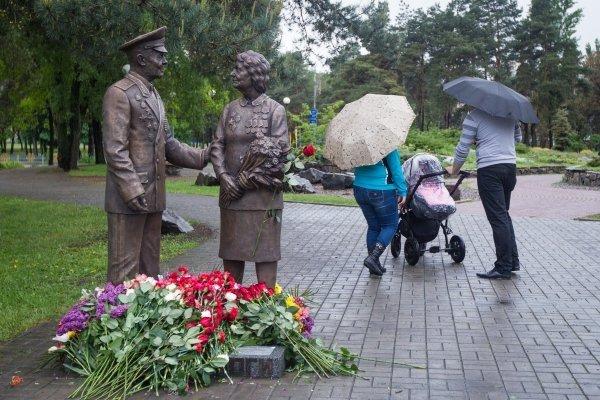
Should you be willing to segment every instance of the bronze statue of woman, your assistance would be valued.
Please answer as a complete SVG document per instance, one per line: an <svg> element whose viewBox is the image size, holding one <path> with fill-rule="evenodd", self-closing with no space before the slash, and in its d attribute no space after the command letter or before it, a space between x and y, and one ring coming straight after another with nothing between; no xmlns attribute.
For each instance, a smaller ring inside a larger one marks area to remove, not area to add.
<svg viewBox="0 0 600 400"><path fill-rule="evenodd" d="M270 65L263 55L253 51L247 51L237 55L236 65L231 74L234 87L241 93L242 97L228 104L224 109L218 126L215 133L211 151L211 157L215 172L220 182L220 240L219 257L223 259L224 269L232 274L237 282L242 282L246 262L254 262L258 281L266 283L270 288L276 284L277 264L281 257L280 247L281 217L283 206L283 198L279 185L261 185L248 189L239 184L237 177L251 144L257 145L256 138L266 137L277 142L283 155L289 151L290 146L284 107L265 94L269 78Z"/></svg>

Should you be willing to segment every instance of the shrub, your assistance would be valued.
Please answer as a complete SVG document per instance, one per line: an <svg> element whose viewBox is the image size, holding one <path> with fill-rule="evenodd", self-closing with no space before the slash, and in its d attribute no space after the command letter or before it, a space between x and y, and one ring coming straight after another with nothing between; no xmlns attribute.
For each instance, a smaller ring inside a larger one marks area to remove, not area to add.
<svg viewBox="0 0 600 400"><path fill-rule="evenodd" d="M0 170L5 169L10 169L23 168L24 166L20 162L12 161L7 161L5 162L0 162Z"/></svg>
<svg viewBox="0 0 600 400"><path fill-rule="evenodd" d="M600 167L600 157L596 157L592 159L592 160L588 162L587 166L594 168Z"/></svg>

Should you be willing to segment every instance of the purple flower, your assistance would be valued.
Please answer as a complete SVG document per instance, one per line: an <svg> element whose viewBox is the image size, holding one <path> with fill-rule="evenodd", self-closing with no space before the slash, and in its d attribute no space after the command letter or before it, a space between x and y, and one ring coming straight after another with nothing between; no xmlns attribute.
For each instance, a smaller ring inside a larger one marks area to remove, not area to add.
<svg viewBox="0 0 600 400"><path fill-rule="evenodd" d="M115 285L109 282L105 287L103 291L98 294L97 297L96 318L100 318L104 314L106 313L106 304L116 305L118 301L118 296L126 291L126 290L123 284Z"/></svg>
<svg viewBox="0 0 600 400"><path fill-rule="evenodd" d="M303 333L304 333L308 334L307 338L312 332L312 330L314 326L314 319L310 316L306 316L306 317L302 319L303 329Z"/></svg>
<svg viewBox="0 0 600 400"><path fill-rule="evenodd" d="M59 336L71 331L79 332L84 330L87 326L90 316L88 313L84 312L81 308L85 303L84 302L80 302L75 305L62 317L60 321L56 332Z"/></svg>
<svg viewBox="0 0 600 400"><path fill-rule="evenodd" d="M128 306L126 305L118 305L111 310L110 314L111 318L119 318L123 316L127 310Z"/></svg>

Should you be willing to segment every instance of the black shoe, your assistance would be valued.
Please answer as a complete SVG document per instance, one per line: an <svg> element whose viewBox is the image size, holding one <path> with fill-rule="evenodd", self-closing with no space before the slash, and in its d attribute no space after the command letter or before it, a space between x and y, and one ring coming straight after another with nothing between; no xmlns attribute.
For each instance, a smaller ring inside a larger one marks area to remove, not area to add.
<svg viewBox="0 0 600 400"><path fill-rule="evenodd" d="M381 263L379 258L376 259L376 260L378 268L384 273L388 271L387 270ZM369 251L369 255L372 251L372 249L368 249Z"/></svg>
<svg viewBox="0 0 600 400"><path fill-rule="evenodd" d="M520 270L520 264L518 263L514 265L513 265L511 269L511 272L515 272Z"/></svg>
<svg viewBox="0 0 600 400"><path fill-rule="evenodd" d="M386 248L379 243L378 242L368 256L364 259L363 265L369 270L370 274L378 276L382 276L384 272L379 261L379 258Z"/></svg>
<svg viewBox="0 0 600 400"><path fill-rule="evenodd" d="M500 272L495 268L485 273L477 273L476 275L481 278L493 280L491 279L503 279L507 280L511 279L511 275L510 272L506 273Z"/></svg>

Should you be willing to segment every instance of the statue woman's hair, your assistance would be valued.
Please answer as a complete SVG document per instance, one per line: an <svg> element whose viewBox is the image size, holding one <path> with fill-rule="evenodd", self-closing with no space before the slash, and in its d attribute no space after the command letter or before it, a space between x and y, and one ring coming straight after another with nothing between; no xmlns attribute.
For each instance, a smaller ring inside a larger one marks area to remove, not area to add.
<svg viewBox="0 0 600 400"><path fill-rule="evenodd" d="M250 75L253 87L260 93L264 93L266 92L269 80L270 64L262 54L249 50L237 55L237 61L242 62L244 67Z"/></svg>

